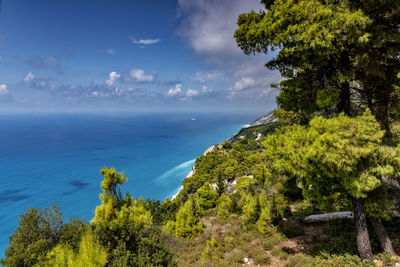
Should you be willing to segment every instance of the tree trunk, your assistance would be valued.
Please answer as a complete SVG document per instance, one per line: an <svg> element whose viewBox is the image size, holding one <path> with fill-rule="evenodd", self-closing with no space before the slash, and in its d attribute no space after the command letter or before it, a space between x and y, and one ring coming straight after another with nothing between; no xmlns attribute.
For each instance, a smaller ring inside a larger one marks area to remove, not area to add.
<svg viewBox="0 0 400 267"><path fill-rule="evenodd" d="M373 228L377 238L380 246L383 251L383 252L387 252L391 254L389 255L395 256L396 254L392 246L390 239L386 230L383 224L375 219L373 218L369 218L369 220Z"/></svg>
<svg viewBox="0 0 400 267"><path fill-rule="evenodd" d="M350 87L349 83L345 82L342 86L340 94L340 101L338 106L339 112L343 112L347 115L350 116L351 114L351 94Z"/></svg>
<svg viewBox="0 0 400 267"><path fill-rule="evenodd" d="M353 212L347 211L343 212L337 212L321 214L311 215L305 217L303 221L306 223L313 223L326 222L337 219L353 219Z"/></svg>
<svg viewBox="0 0 400 267"><path fill-rule="evenodd" d="M358 251L361 259L367 259L372 260L373 256L371 247L367 225L366 215L364 205L364 199L358 198L353 198L354 224L355 222L356 235Z"/></svg>

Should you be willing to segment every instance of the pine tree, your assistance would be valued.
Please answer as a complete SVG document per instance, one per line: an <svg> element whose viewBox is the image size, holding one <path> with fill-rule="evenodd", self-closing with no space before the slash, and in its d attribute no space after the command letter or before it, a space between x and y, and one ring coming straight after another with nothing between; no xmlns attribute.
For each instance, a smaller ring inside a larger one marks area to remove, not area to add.
<svg viewBox="0 0 400 267"><path fill-rule="evenodd" d="M390 207L386 194L376 194L378 190L386 191L382 181L383 177L395 177L400 165L396 149L382 144L384 132L368 110L364 115L354 118L350 118L342 114L337 117L328 119L321 117L311 119L309 127L296 125L282 128L276 135L269 136L264 144L272 164L272 168L275 173L288 179L295 177L303 189L303 195L316 203L317 208L327 211L338 210L353 207L359 252L362 258L372 258L367 227L367 216L379 220L390 217ZM385 246L381 243L383 250Z"/></svg>

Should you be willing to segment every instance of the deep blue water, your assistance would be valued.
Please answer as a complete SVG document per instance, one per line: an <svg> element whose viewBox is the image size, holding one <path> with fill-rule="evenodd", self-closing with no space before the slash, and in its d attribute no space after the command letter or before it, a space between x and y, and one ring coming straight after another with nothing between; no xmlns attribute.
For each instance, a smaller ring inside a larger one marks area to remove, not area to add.
<svg viewBox="0 0 400 267"><path fill-rule="evenodd" d="M162 200L175 194L178 190L182 181L193 166L195 158L199 156L211 145L222 142L240 129L242 125L254 119L257 115L213 114L193 114L172 113L166 114L80 115L52 115L46 114L0 115L0 257L4 256L5 249L8 245L8 238L18 223L18 214L22 214L30 207L47 207L52 203L60 207L64 218L75 217L91 221L94 214L94 209L99 203L100 184L102 177L99 172L102 167L106 166L124 170L129 180L122 186L123 192L130 192L135 198L140 196Z"/></svg>

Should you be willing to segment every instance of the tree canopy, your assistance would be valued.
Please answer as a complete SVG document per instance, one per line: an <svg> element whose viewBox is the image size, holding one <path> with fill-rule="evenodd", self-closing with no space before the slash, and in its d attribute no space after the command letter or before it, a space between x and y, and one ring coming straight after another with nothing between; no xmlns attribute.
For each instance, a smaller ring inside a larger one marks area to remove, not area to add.
<svg viewBox="0 0 400 267"><path fill-rule="evenodd" d="M398 75L400 71L400 34L398 30L400 21L400 0L379 1L375 0L361 1L342 0L338 1L304 0L269 0L263 1L267 10L239 15L238 28L234 35L239 46L246 54L257 53L267 53L278 50L276 56L265 65L271 69L277 69L285 79L279 85L281 90L278 99L279 108L283 111L292 111L300 115L302 121L308 121L310 115L316 111L331 112L344 112L348 114L358 114L368 107L388 131L390 120L397 116L393 111L397 110L398 102L397 92L400 82Z"/></svg>

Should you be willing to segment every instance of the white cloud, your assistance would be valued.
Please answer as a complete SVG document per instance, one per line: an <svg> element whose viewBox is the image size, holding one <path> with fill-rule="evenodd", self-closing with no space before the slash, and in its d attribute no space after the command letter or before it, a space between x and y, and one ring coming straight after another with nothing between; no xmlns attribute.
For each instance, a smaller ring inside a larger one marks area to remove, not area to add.
<svg viewBox="0 0 400 267"><path fill-rule="evenodd" d="M176 83L175 88L170 88L167 94L169 96L173 96L180 95L182 92L182 84L177 84Z"/></svg>
<svg viewBox="0 0 400 267"><path fill-rule="evenodd" d="M8 91L7 86L6 84L0 84L0 95L5 95L9 93L9 89Z"/></svg>
<svg viewBox="0 0 400 267"><path fill-rule="evenodd" d="M258 10L263 9L263 5L261 5L259 0L178 0L178 14L184 18L181 24L180 31L181 35L188 39L189 43L196 52L211 55L222 55L242 54L233 37L237 24L238 15L253 10Z"/></svg>
<svg viewBox="0 0 400 267"><path fill-rule="evenodd" d="M120 78L120 74L119 74L115 72L112 72L109 74L109 78L110 79L106 80L107 85L111 87L112 86L113 86L116 80Z"/></svg>
<svg viewBox="0 0 400 267"><path fill-rule="evenodd" d="M155 78L155 75L153 74L147 74L141 69L132 69L129 74L126 80L128 81L133 80L137 82L144 83L149 82L153 82Z"/></svg>
<svg viewBox="0 0 400 267"><path fill-rule="evenodd" d="M204 85L202 87L202 92L204 93L208 93L214 91L208 87Z"/></svg>
<svg viewBox="0 0 400 267"><path fill-rule="evenodd" d="M204 72L199 71L195 73L196 74L192 76L193 81L204 82L212 80L215 80L219 75L220 77L221 73L216 71Z"/></svg>
<svg viewBox="0 0 400 267"><path fill-rule="evenodd" d="M28 82L34 79L35 77L35 75L31 72L33 71L29 71L25 77L24 80L26 82Z"/></svg>
<svg viewBox="0 0 400 267"><path fill-rule="evenodd" d="M111 48L110 48L106 50L109 55L115 55L115 50Z"/></svg>
<svg viewBox="0 0 400 267"><path fill-rule="evenodd" d="M276 51L267 55L263 54L248 56L239 48L234 37L234 33L237 28L237 21L240 14L249 12L253 10L257 12L266 8L257 0L178 0L177 16L180 20L178 34L186 40L195 53L203 59L209 69L219 71L199 71L192 76L190 80L202 83L203 87L199 91L199 99L226 101L227 97L233 101L239 101L244 105L253 106L268 102L272 109L274 94L269 85L280 80L279 72L268 70L264 64L276 55ZM217 86L212 90L206 86L208 81L212 82L213 86ZM186 94L181 94L186 97Z"/></svg>
<svg viewBox="0 0 400 267"><path fill-rule="evenodd" d="M254 87L257 83L253 78L249 77L242 77L240 80L236 81L233 87L233 90L236 91L241 91L250 88Z"/></svg>
<svg viewBox="0 0 400 267"><path fill-rule="evenodd" d="M190 89L186 92L186 96L189 97L191 97L199 95L199 92L195 90L191 89Z"/></svg>
<svg viewBox="0 0 400 267"><path fill-rule="evenodd" d="M142 39L136 40L138 39L131 38L132 43L135 44L144 46L158 43L159 41L160 43L160 39Z"/></svg>

